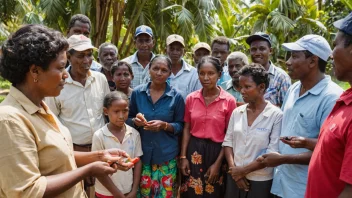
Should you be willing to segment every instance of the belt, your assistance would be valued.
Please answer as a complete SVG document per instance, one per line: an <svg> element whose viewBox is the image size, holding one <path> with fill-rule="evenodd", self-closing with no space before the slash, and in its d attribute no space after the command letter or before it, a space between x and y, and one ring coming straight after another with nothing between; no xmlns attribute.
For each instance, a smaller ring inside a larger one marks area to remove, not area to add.
<svg viewBox="0 0 352 198"><path fill-rule="evenodd" d="M74 144L73 142L73 147L75 151L87 152L91 151L92 144L82 144L84 145Z"/></svg>

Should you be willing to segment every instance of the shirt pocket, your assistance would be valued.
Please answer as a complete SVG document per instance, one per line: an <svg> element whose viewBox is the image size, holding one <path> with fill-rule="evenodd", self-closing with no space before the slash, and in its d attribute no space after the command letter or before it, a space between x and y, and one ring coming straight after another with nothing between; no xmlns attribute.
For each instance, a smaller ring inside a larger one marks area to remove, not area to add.
<svg viewBox="0 0 352 198"><path fill-rule="evenodd" d="M269 144L270 137L271 131L271 129L264 127L263 127L260 126L255 128L255 132L252 134L254 135L253 139L255 144L263 148L265 147L266 148Z"/></svg>
<svg viewBox="0 0 352 198"><path fill-rule="evenodd" d="M319 129L316 127L315 118L307 116L304 116L304 114L300 113L299 114L296 118L296 120L294 126L295 130L294 128L295 133L289 135L306 137L313 138L317 138L317 137L319 133Z"/></svg>
<svg viewBox="0 0 352 198"><path fill-rule="evenodd" d="M93 105L92 103L93 112L95 116L101 116L103 113L103 105L104 97L105 97L103 93L104 92L100 92L93 94L92 97L93 102L92 100Z"/></svg>

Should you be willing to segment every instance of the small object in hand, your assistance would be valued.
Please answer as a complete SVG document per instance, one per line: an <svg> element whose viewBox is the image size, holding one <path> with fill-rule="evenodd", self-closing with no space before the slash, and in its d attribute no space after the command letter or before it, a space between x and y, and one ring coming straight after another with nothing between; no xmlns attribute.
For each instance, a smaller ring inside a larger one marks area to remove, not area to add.
<svg viewBox="0 0 352 198"><path fill-rule="evenodd" d="M134 164L136 164L139 160L140 162L140 158L138 157L134 158L133 159L131 158L127 158L126 162L125 160L126 163L130 162Z"/></svg>
<svg viewBox="0 0 352 198"><path fill-rule="evenodd" d="M139 113L135 116L142 121L142 122L146 124L147 122L147 121L144 116L144 114L140 113Z"/></svg>
<svg viewBox="0 0 352 198"><path fill-rule="evenodd" d="M282 139L289 141L293 138L292 137L286 136Z"/></svg>

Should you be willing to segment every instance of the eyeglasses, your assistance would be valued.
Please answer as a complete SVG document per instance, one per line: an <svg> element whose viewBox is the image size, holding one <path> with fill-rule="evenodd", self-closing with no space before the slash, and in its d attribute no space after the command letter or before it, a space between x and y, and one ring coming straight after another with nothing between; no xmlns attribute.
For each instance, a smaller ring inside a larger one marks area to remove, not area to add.
<svg viewBox="0 0 352 198"><path fill-rule="evenodd" d="M147 43L145 44L149 44L153 42L153 39L149 38L150 39L138 39L140 38L136 39L136 42L140 44Z"/></svg>

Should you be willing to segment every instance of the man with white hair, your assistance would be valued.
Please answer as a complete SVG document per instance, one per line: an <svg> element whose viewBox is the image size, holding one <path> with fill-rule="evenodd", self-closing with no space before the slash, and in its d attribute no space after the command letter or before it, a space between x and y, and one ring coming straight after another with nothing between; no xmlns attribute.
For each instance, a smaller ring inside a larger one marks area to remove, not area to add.
<svg viewBox="0 0 352 198"><path fill-rule="evenodd" d="M244 104L244 101L240 92L239 83L239 77L238 72L244 65L248 65L249 63L248 58L244 53L240 52L236 51L238 52L232 52L227 58L228 72L232 79L229 80L222 83L220 86L225 90L236 98L237 106Z"/></svg>

